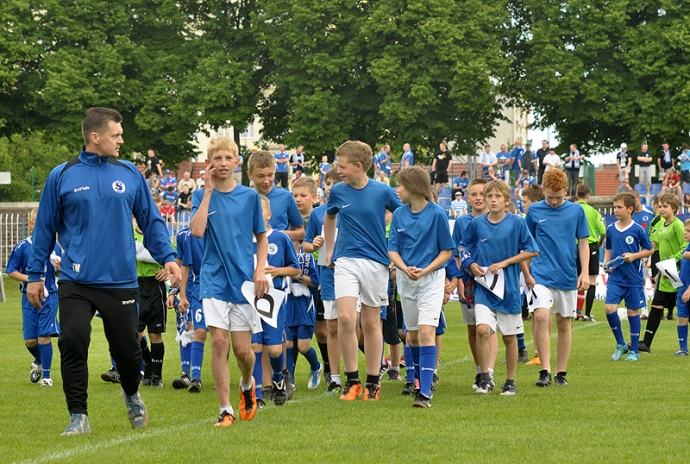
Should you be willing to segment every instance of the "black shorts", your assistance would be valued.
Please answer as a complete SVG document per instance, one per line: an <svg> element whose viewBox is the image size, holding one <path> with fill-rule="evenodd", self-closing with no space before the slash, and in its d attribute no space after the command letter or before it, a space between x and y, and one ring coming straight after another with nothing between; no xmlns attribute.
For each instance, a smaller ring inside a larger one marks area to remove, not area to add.
<svg viewBox="0 0 690 464"><path fill-rule="evenodd" d="M397 328L400 330L404 329L403 328L403 324L404 320L403 317L402 306L400 301L396 300L395 302L396 312L396 316Z"/></svg>
<svg viewBox="0 0 690 464"><path fill-rule="evenodd" d="M157 281L154 277L138 277L139 291L139 316L138 331L141 332L148 328L148 333L165 333L167 316L166 305L166 290L165 283Z"/></svg>
<svg viewBox="0 0 690 464"><path fill-rule="evenodd" d="M660 260L659 250L655 250L652 256L651 257L651 272L652 278L656 277L659 271L656 265Z"/></svg>
<svg viewBox="0 0 690 464"><path fill-rule="evenodd" d="M599 243L589 243L589 253L590 257L589 261L588 274L590 276L594 276L599 275L599 250L600 248ZM581 265L579 256L578 252L576 261L578 277L581 272Z"/></svg>
<svg viewBox="0 0 690 464"><path fill-rule="evenodd" d="M391 305L389 304L386 309L386 319L382 321L383 325L383 337L386 344L391 345L397 345L401 342L398 331L398 325L396 315L396 310L395 305Z"/></svg>
<svg viewBox="0 0 690 464"><path fill-rule="evenodd" d="M448 183L448 175L447 171L437 171L436 173L434 183L439 184Z"/></svg>
<svg viewBox="0 0 690 464"><path fill-rule="evenodd" d="M275 185L281 184L280 185L284 188L288 188L288 173L286 172L275 172Z"/></svg>
<svg viewBox="0 0 690 464"><path fill-rule="evenodd" d="M317 298L316 307L316 321L324 321L325 319L324 317L325 311L324 307L323 302L319 295Z"/></svg>
<svg viewBox="0 0 690 464"><path fill-rule="evenodd" d="M676 306L676 302L677 292L665 292L659 290L657 285L651 305L653 307L660 308L664 308L669 310L673 310Z"/></svg>

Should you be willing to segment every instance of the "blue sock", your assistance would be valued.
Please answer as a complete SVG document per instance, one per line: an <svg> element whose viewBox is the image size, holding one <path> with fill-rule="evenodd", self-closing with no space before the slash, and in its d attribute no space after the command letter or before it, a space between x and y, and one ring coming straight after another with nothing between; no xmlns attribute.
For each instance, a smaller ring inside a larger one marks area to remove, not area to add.
<svg viewBox="0 0 690 464"><path fill-rule="evenodd" d="M639 341L641 329L640 315L639 314L635 316L629 316L628 319L630 328L631 344L631 351L638 352Z"/></svg>
<svg viewBox="0 0 690 464"><path fill-rule="evenodd" d="M184 348L180 343L179 347L180 351L181 371L185 372L189 377L191 373L190 364L191 366L191 344L189 344Z"/></svg>
<svg viewBox="0 0 690 464"><path fill-rule="evenodd" d="M404 349L404 353L406 364L406 383L413 383L415 379L414 378L414 362L411 347L405 344Z"/></svg>
<svg viewBox="0 0 690 464"><path fill-rule="evenodd" d="M688 325L683 325L685 326L678 325L677 328L679 344L680 344L680 349L686 352L688 351L688 344L687 340L688 334ZM45 366L44 368L44 373L45 371Z"/></svg>
<svg viewBox="0 0 690 464"><path fill-rule="evenodd" d="M28 345L25 345L27 349L30 353L35 359L34 362L39 365L41 364L41 358L40 351L37 345L33 347L29 347Z"/></svg>
<svg viewBox="0 0 690 464"><path fill-rule="evenodd" d="M618 345L624 345L625 341L623 336L619 317L617 311L610 314L606 314L607 319L615 338Z"/></svg>
<svg viewBox="0 0 690 464"><path fill-rule="evenodd" d="M284 356L281 350L280 356L274 358L269 356L269 359L272 371L272 380L275 382L279 382L283 380L283 374Z"/></svg>
<svg viewBox="0 0 690 464"><path fill-rule="evenodd" d="M518 349L521 350L525 348L524 333L522 333L516 335L518 345Z"/></svg>
<svg viewBox="0 0 690 464"><path fill-rule="evenodd" d="M436 345L424 346L419 347L420 373L420 393L429 398L431 397L431 388L433 377L434 369L436 362Z"/></svg>
<svg viewBox="0 0 690 464"><path fill-rule="evenodd" d="M287 369L290 374L290 378L292 379L292 383L293 385L295 381L294 378L295 364L293 360L293 355L296 348L292 347L286 348Z"/></svg>
<svg viewBox="0 0 690 464"><path fill-rule="evenodd" d="M117 370L117 366L115 361L113 357L111 355L111 360L112 368L116 370Z"/></svg>
<svg viewBox="0 0 690 464"><path fill-rule="evenodd" d="M414 370L414 374L416 379L420 379L419 373L420 373L419 369L420 357L420 347L416 347L412 346L411 348Z"/></svg>
<svg viewBox="0 0 690 464"><path fill-rule="evenodd" d="M253 371L253 375L255 382L255 390L257 399L262 399L261 391L262 389L262 380L263 376L262 361L262 353L255 353L255 363Z"/></svg>
<svg viewBox="0 0 690 464"><path fill-rule="evenodd" d="M53 353L53 347L51 342L45 344L39 344L37 345L39 349L42 363L43 377L45 379L51 379L50 371L52 363ZM687 325L686 328L686 334L687 332Z"/></svg>
<svg viewBox="0 0 690 464"><path fill-rule="evenodd" d="M200 380L200 375L203 362L204 350L204 343L199 341L194 341L187 347L190 347L190 356L191 378ZM260 382L260 378L256 381Z"/></svg>
<svg viewBox="0 0 690 464"><path fill-rule="evenodd" d="M310 370L313 371L317 371L321 366L316 353L315 349L311 346L308 352L303 354L303 355L307 360L310 364Z"/></svg>

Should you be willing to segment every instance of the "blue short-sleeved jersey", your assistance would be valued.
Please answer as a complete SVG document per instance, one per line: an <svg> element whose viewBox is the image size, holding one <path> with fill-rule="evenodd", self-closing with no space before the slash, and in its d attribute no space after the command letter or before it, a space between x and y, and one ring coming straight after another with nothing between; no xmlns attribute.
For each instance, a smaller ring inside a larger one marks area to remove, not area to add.
<svg viewBox="0 0 690 464"><path fill-rule="evenodd" d="M254 251L253 236L266 232L265 228L259 194L254 190L238 184L231 192L213 191L209 204L207 224L204 236L204 253L201 268L200 299L213 298L236 304L246 304L247 302L241 291L241 287L244 282L253 280L254 268ZM193 205L191 214L195 215L204 196L204 190L195 190L192 195Z"/></svg>
<svg viewBox="0 0 690 464"><path fill-rule="evenodd" d="M409 204L404 205L393 213L388 242L388 250L398 253L406 265L423 269L430 265L442 251L455 249L455 245L451 236L448 221L448 216L446 212L433 202L429 202L420 212L413 213Z"/></svg>
<svg viewBox="0 0 690 464"><path fill-rule="evenodd" d="M638 212L634 212L632 218L634 222L638 224L646 231L648 231L649 225L654 216L654 213L643 207L643 209Z"/></svg>
<svg viewBox="0 0 690 464"><path fill-rule="evenodd" d="M690 285L690 260L683 258L680 261L680 271L679 275L680 279L683 284L678 290L678 297L680 298L685 291ZM683 251L686 252L690 251L690 245Z"/></svg>
<svg viewBox="0 0 690 464"><path fill-rule="evenodd" d="M463 272L458 268L454 257L452 255L446 264L445 271L446 269L446 279L450 281L455 278L460 278L463 276Z"/></svg>
<svg viewBox="0 0 690 464"><path fill-rule="evenodd" d="M474 249L472 256L475 262L483 268L505 260L517 255L522 251L531 252L538 252L539 250L524 221L518 215L506 214L505 218L497 224L490 222L487 215L479 217L472 221L465 231L460 247L466 249ZM475 300L476 304L482 304L496 311L509 314L520 314L522 303L519 289L520 283L519 279L520 267L518 263L504 267L504 298L500 299L489 290L480 285L476 286Z"/></svg>
<svg viewBox="0 0 690 464"><path fill-rule="evenodd" d="M305 252L301 249L297 256L302 275L309 277L312 281L314 287L308 287L303 284L309 291L309 295L298 295L292 294L288 296L285 326L290 327L302 325L307 325L314 326L316 321L316 312L315 307L317 299L316 291L319 285L319 276L316 261L311 254Z"/></svg>
<svg viewBox="0 0 690 464"><path fill-rule="evenodd" d="M577 290L577 280L576 255L578 248L575 244L575 239L586 239L589 235L589 229L583 208L579 204L566 201L555 209L543 200L530 207L525 219L528 228L535 239L540 252L539 256L533 259L531 265L531 273L537 283L553 289L566 290Z"/></svg>
<svg viewBox="0 0 690 464"><path fill-rule="evenodd" d="M166 192L165 190L161 196L162 200L167 200L171 204L178 200L179 196L179 194L175 191L170 192L166 190Z"/></svg>
<svg viewBox="0 0 690 464"><path fill-rule="evenodd" d="M319 166L320 171L323 171L324 173L328 172L331 167L330 163L320 163Z"/></svg>
<svg viewBox="0 0 690 464"><path fill-rule="evenodd" d="M19 272L23 274L28 274L27 268L32 248L32 237L27 237L16 244L11 253L6 264L6 275L15 272ZM57 291L56 274L55 267L51 262L47 262L44 267L45 280L44 284L46 289L49 293L53 293ZM56 257L62 257L60 245L56 243L50 258L51 261ZM20 282L20 292L26 293L26 282Z"/></svg>
<svg viewBox="0 0 690 464"><path fill-rule="evenodd" d="M521 162L524 154L524 148L520 147L516 147L512 150L511 154L511 158L514 158L512 166L512 169L516 170L521 168L520 167L517 162Z"/></svg>
<svg viewBox="0 0 690 464"><path fill-rule="evenodd" d="M339 222L338 229L338 234L332 258L334 262L340 257L360 258L374 261L387 266L390 262L388 257L385 233L385 210L394 211L402 205L396 193L387 185L369 179L367 185L360 189L356 189L345 183L339 183L332 187L327 206L327 214L333 216L338 215Z"/></svg>
<svg viewBox="0 0 690 464"><path fill-rule="evenodd" d="M272 189L266 196L269 200L271 204L271 219L268 221L271 228L282 231L289 230L290 225L292 228L299 227L304 225L304 221L298 209L292 194L289 190L275 187L272 187Z"/></svg>
<svg viewBox="0 0 690 464"><path fill-rule="evenodd" d="M203 259L204 247L204 239L194 237L191 233L191 231L187 226L178 232L177 239L177 258L181 260L182 266L189 266L190 270L188 277L186 291L187 297L192 297L199 301L199 287L201 267Z"/></svg>
<svg viewBox="0 0 690 464"><path fill-rule="evenodd" d="M608 226L606 233L605 249L611 250L611 260L626 253L638 253L641 249L650 250L653 248L646 232L639 224L633 222L627 227L623 229L619 228L617 222ZM611 271L607 282L616 284L621 287L639 287L643 286L644 276L642 266L642 259L629 263L623 263Z"/></svg>
<svg viewBox="0 0 690 464"><path fill-rule="evenodd" d="M326 213L327 205L322 205L312 210L307 223L306 235L304 241L312 244L316 236L321 236L323 227L324 217ZM335 269L323 266L318 266L321 289L321 300L335 300L334 281L334 270Z"/></svg>
<svg viewBox="0 0 690 464"><path fill-rule="evenodd" d="M276 268L288 267L299 268L299 264L292 240L287 235L280 231L271 229L267 232L268 246L267 264ZM273 277L273 284L276 289L285 290L288 286L288 278L283 276Z"/></svg>
<svg viewBox="0 0 690 464"><path fill-rule="evenodd" d="M404 168L406 160L409 164L407 165L410 166L410 167L414 165L414 155L412 151L413 150L406 150L403 154L401 158L401 162L400 164L402 168L403 166Z"/></svg>
<svg viewBox="0 0 690 464"><path fill-rule="evenodd" d="M289 160L289 154L286 152L276 152L274 156L274 158L276 161L276 171L274 172L287 172L288 170L288 163L278 163L279 160Z"/></svg>

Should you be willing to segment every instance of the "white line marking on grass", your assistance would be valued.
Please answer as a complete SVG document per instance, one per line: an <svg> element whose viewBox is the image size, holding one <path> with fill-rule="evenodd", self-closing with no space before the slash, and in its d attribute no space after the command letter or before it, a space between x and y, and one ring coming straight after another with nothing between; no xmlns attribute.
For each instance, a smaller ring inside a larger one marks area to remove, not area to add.
<svg viewBox="0 0 690 464"><path fill-rule="evenodd" d="M173 432L181 430L198 425L207 424L211 423L209 419L202 419L183 424L179 424L167 427L146 430L140 433L135 432L129 435L95 443L87 443L77 442L80 438L65 437L65 441L73 440L78 444L78 448L63 450L44 455L37 459L33 459L22 461L19 464L37 464L55 461L55 460L68 459L124 444L162 435L167 435ZM302 403L323 399L332 396L326 393L316 395L294 400L288 401L287 405ZM439 367L439 369L451 366L473 360L472 356L466 356L447 362L443 362ZM572 332L600 324L600 322L592 323L572 328ZM532 345L534 341L530 340L525 343L527 345ZM552 333L551 338L557 337L557 333ZM498 352L504 351L506 347L501 347Z"/></svg>

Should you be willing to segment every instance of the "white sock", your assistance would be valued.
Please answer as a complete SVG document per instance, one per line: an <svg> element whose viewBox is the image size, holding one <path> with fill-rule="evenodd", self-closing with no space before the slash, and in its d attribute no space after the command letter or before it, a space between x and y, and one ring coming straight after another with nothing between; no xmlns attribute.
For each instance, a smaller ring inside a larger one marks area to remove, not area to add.
<svg viewBox="0 0 690 464"><path fill-rule="evenodd" d="M234 411L231 405L224 405L220 407L220 411L219 414L222 414L224 411L230 414L234 415Z"/></svg>
<svg viewBox="0 0 690 464"><path fill-rule="evenodd" d="M337 375L332 375L331 378L332 382L335 382L337 385L341 385L341 381L340 376L339 374L335 374Z"/></svg>
<svg viewBox="0 0 690 464"><path fill-rule="evenodd" d="M244 382L240 381L240 387L242 391L247 391L251 389L252 387L252 383L248 384L249 385L242 383Z"/></svg>

